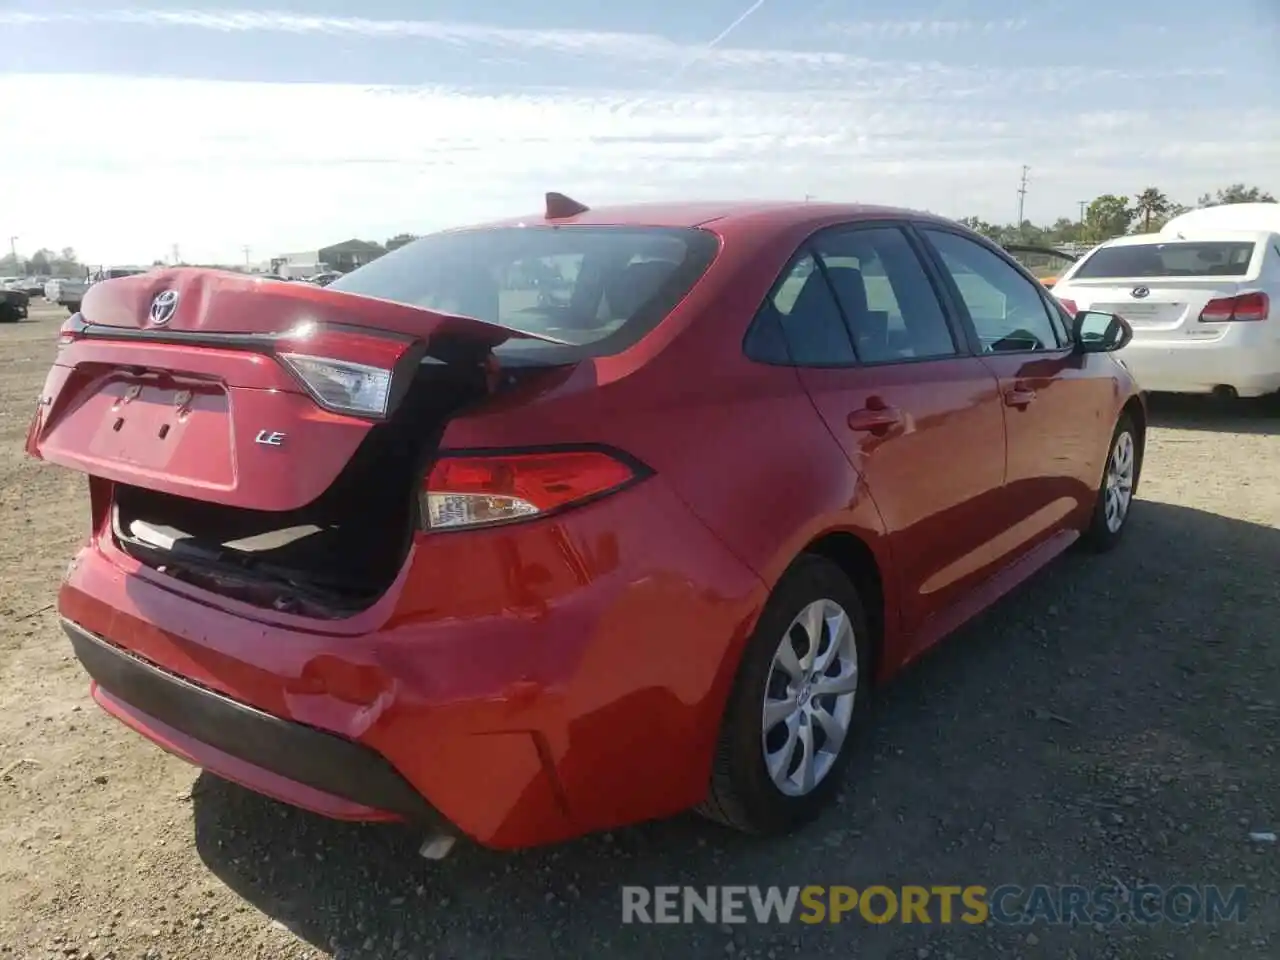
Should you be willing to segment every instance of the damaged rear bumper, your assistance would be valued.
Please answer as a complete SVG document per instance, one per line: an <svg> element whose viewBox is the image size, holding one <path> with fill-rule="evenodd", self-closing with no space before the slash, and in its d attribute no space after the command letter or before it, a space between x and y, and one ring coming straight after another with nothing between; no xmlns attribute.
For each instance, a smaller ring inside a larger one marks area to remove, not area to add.
<svg viewBox="0 0 1280 960"><path fill-rule="evenodd" d="M704 799L722 712L742 648L768 589L701 524L658 477L639 487L547 522L419 538L396 584L373 608L341 621L317 621L220 597L143 566L103 536L94 537L70 565L57 604L80 658L95 682L94 697L109 713L171 752L258 792L329 817L357 820L439 820L433 826L498 850L536 846L683 811Z"/></svg>
<svg viewBox="0 0 1280 960"><path fill-rule="evenodd" d="M298 803L334 818L362 820L399 819L431 829L441 829L443 818L381 755L367 747L331 733L271 715L160 669L64 618L63 627L82 666L93 681L95 699L105 710L174 754L233 781L286 802Z"/></svg>

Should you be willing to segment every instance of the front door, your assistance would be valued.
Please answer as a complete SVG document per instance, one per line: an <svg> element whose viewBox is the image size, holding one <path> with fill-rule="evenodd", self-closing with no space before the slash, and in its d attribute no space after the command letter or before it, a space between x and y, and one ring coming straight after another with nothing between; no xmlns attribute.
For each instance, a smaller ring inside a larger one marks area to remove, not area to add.
<svg viewBox="0 0 1280 960"><path fill-rule="evenodd" d="M824 232L810 242L779 289L785 301L777 303L800 377L823 419L861 477L885 522L904 603L902 626L907 634L916 634L924 621L951 605L1000 561L1000 544L992 510L1004 478L1004 426L995 376L963 348L906 233L896 225L855 226Z"/></svg>
<svg viewBox="0 0 1280 960"><path fill-rule="evenodd" d="M1075 354L1060 316L1040 287L998 253L969 238L945 229L928 227L918 230L934 253L962 313L966 314L982 361L998 379L1006 419L1007 443L1006 495L1024 548L1032 547L1061 529L1066 522L1076 523L1092 505L1102 467L1094 438L1100 433L1092 419L1111 406L1102 395L1115 386L1095 373L1098 355Z"/></svg>

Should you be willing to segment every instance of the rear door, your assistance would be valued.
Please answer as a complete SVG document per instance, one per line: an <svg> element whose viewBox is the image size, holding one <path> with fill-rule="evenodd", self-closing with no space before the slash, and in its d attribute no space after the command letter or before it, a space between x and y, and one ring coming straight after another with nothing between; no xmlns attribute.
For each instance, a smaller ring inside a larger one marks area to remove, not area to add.
<svg viewBox="0 0 1280 960"><path fill-rule="evenodd" d="M952 326L906 232L892 223L841 228L817 235L796 259L775 300L799 375L825 423L867 485L886 525L905 603L902 627L910 632L960 599L968 587L991 572L1001 558L999 492L1004 479L1004 428L994 375L969 353Z"/></svg>
<svg viewBox="0 0 1280 960"><path fill-rule="evenodd" d="M1024 274L1004 253L947 228L929 226L918 229L940 267L949 294L961 315L983 364L998 377L1007 435L1005 507L1013 513L1011 539L1019 550L1029 549L1056 533L1092 504L1110 429L1099 429L1099 418L1113 411L1117 368L1110 355L1074 353L1063 318L1041 285Z"/></svg>
<svg viewBox="0 0 1280 960"><path fill-rule="evenodd" d="M1266 247L1254 238L1187 240L1161 240L1104 245L1085 258L1056 291L1072 311L1085 309L1118 314L1128 320L1134 331L1134 343L1211 341L1222 338L1228 325L1200 322L1201 315L1213 302L1222 302L1257 289L1258 278Z"/></svg>

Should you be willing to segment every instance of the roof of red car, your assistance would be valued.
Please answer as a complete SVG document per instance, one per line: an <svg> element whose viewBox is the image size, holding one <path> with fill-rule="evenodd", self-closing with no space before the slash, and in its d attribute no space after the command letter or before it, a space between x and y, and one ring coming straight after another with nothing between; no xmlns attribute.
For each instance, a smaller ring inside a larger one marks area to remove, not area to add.
<svg viewBox="0 0 1280 960"><path fill-rule="evenodd" d="M544 212L490 222L483 226L514 226L540 224L615 225L671 227L696 227L714 222L723 228L739 221L776 227L793 226L811 222L815 225L833 220L872 219L886 217L932 217L937 216L920 211L884 206L803 201L680 201L676 202L629 204L593 208L574 216L548 219Z"/></svg>

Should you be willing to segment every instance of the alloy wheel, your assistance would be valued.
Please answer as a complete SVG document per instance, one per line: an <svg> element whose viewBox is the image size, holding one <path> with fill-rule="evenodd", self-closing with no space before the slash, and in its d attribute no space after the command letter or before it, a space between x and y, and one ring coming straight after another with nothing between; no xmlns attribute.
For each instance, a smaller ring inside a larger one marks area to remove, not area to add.
<svg viewBox="0 0 1280 960"><path fill-rule="evenodd" d="M763 708L762 743L765 765L773 784L787 796L806 796L827 776L839 756L850 727L859 678L857 641L849 615L837 602L823 598L805 605L784 634L774 655L766 685Z"/></svg>
<svg viewBox="0 0 1280 960"><path fill-rule="evenodd" d="M1104 513L1107 529L1113 534L1119 531L1125 520L1131 503L1135 468L1135 444L1131 433L1124 431L1117 436L1108 461L1104 485Z"/></svg>

